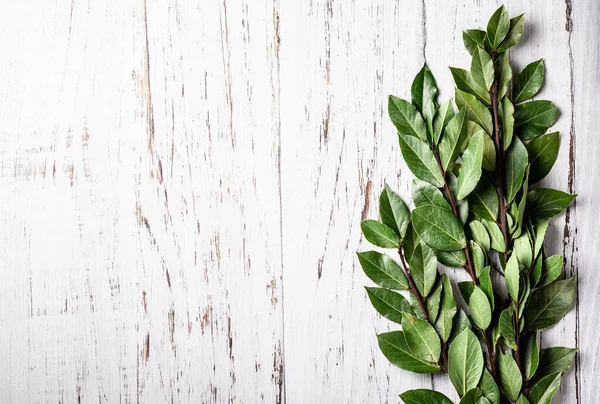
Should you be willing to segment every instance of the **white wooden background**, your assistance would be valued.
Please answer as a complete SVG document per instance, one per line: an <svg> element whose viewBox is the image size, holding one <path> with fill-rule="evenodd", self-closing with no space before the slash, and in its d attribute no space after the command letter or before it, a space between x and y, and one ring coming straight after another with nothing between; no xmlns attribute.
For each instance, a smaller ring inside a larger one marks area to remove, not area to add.
<svg viewBox="0 0 600 404"><path fill-rule="evenodd" d="M470 59L462 44L461 29L482 27L500 2L475 0L54 0L3 0L0 9L0 403L260 403L395 403L404 389L432 386L456 398L446 377L415 376L391 366L378 350L375 334L391 327L372 310L362 287L370 283L357 264L354 251L368 248L358 229L361 219L377 216L377 197L385 181L409 198L411 176L401 159L394 129L387 117L387 94L408 97L411 80L425 60L431 66L445 99L453 93L448 65L467 67ZM515 70L543 56L547 64L546 84L540 96L555 101L562 113L554 128L563 134L559 159L546 184L580 194L575 206L552 224L548 251L566 254L566 274L579 274L577 304L562 323L543 334L543 345L578 346L581 352L562 384L556 403L597 403L600 392L599 295L600 149L597 96L600 90L600 3L592 0L507 1L510 14L526 13L526 35L510 56Z"/></svg>

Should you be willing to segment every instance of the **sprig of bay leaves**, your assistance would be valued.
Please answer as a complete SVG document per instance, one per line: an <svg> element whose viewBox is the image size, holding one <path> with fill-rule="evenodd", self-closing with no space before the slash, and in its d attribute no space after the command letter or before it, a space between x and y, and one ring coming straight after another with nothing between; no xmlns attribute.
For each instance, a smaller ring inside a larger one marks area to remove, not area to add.
<svg viewBox="0 0 600 404"><path fill-rule="evenodd" d="M539 348L539 330L553 326L568 312L574 299L576 278L561 279L563 257L546 254L544 242L550 219L562 213L576 197L559 190L536 187L536 183L548 175L557 158L560 140L558 132L546 133L558 117L558 109L549 100L531 100L543 86L545 68L543 59L533 62L514 76L506 52L518 43L524 30L524 15L510 18L503 5L490 18L486 30L472 29L463 32L464 45L472 56L470 70L450 68L456 85L454 102L438 104L435 77L425 65L412 82L410 101L390 95L388 109L390 118L397 130L402 156L415 177L412 194L413 210L386 184L379 200L380 220L366 220L361 225L365 239L381 249L396 250L398 260L380 251L358 252L358 259L365 273L378 287L366 287L371 304L382 316L398 324L400 329L378 335L379 348L388 360L402 369L418 373L447 372L462 404L497 404L509 402L539 404L550 403L577 350L563 347ZM425 389L405 391L400 397L406 404L445 404L453 402L441 393ZM439 271L441 264L448 267L464 267L472 280L456 283L460 296L455 296L449 276Z"/></svg>

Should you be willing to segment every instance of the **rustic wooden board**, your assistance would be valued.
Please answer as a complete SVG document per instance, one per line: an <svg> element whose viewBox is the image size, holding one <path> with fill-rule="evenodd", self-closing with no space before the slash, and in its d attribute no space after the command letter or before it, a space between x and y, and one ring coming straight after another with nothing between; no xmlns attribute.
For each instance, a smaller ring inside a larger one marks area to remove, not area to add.
<svg viewBox="0 0 600 404"><path fill-rule="evenodd" d="M361 237L359 223L366 217L377 217L377 197L385 182L409 200L412 178L399 153L395 132L387 117L387 94L407 97L411 79L426 61L437 78L443 100L453 95L449 65L467 67L470 61L460 38L463 28L482 27L500 2L412 0L358 2L323 0L293 1L271 0L151 0L90 2L21 0L0 5L0 48L5 56L0 71L0 263L3 273L0 289L0 402L362 403L398 402L397 394L409 388L436 388L456 399L451 385L444 376L416 376L392 367L378 350L375 334L395 328L372 310L362 286L371 284L357 264L354 251L371 247ZM598 45L600 4L585 0L507 1L510 14L526 13L524 42L510 54L515 73L530 61L545 57L547 81L539 97L552 99L560 109L561 151L555 167L544 184L580 194L576 204L552 224L547 250L566 255L566 275L579 275L576 306L557 327L543 333L542 344L576 346L581 350L554 402L589 403L597 402L600 348L595 329L600 281L594 264L600 261L600 238L597 227L600 196L593 186L600 175L595 103L600 86Z"/></svg>

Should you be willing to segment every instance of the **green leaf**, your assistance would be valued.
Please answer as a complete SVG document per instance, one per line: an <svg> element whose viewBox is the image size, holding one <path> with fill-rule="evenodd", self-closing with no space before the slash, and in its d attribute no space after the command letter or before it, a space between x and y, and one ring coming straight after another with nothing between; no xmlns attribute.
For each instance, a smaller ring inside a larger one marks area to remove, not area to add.
<svg viewBox="0 0 600 404"><path fill-rule="evenodd" d="M499 205L499 199L494 185L484 176L479 182L473 193L469 197L469 203L474 214L480 218L494 221L498 217Z"/></svg>
<svg viewBox="0 0 600 404"><path fill-rule="evenodd" d="M488 298L484 292L477 286L475 286L469 300L469 308L471 316L474 322L480 329L485 330L489 325L491 321L491 307Z"/></svg>
<svg viewBox="0 0 600 404"><path fill-rule="evenodd" d="M537 223L555 216L563 212L567 208L577 195L573 195L557 190L546 188L541 188L528 191L527 202L528 214L533 223Z"/></svg>
<svg viewBox="0 0 600 404"><path fill-rule="evenodd" d="M515 119L515 129L518 136L523 140L532 139L544 133L554 124L558 117L559 113L557 108L550 101L540 100L536 100L520 104L515 107L514 117Z"/></svg>
<svg viewBox="0 0 600 404"><path fill-rule="evenodd" d="M495 63L496 78L499 84L498 93L498 99L503 100L508 90L509 84L512 79L513 74L512 69L509 62L508 53L504 53L495 59L494 65Z"/></svg>
<svg viewBox="0 0 600 404"><path fill-rule="evenodd" d="M488 91L484 85L481 85L475 80L470 72L463 69L458 68L450 67L451 73L453 77L455 84L458 89L475 97L480 101L486 105L491 105L491 100L490 95ZM460 106L459 109L463 109Z"/></svg>
<svg viewBox="0 0 600 404"><path fill-rule="evenodd" d="M533 261L533 254L532 247L530 241L529 235L526 233L524 233L514 241L514 250L513 255L516 255L519 263L523 268L528 268L532 265Z"/></svg>
<svg viewBox="0 0 600 404"><path fill-rule="evenodd" d="M426 297L434 285L437 275L437 259L432 249L424 244L420 244L415 249L409 262L411 274L419 292L422 296Z"/></svg>
<svg viewBox="0 0 600 404"><path fill-rule="evenodd" d="M402 321L402 329L404 333L405 339L409 348L417 357L429 362L438 362L441 352L441 345L439 337L434 328L426 321L409 314L404 313Z"/></svg>
<svg viewBox="0 0 600 404"><path fill-rule="evenodd" d="M441 280L434 284L433 288L427 296L426 301L427 310L429 317L429 321L433 326L437 319L441 308L442 284Z"/></svg>
<svg viewBox="0 0 600 404"><path fill-rule="evenodd" d="M548 221L543 221L537 224L536 224L534 228L535 234L534 252L534 256L537 256L541 250L542 249L545 236L549 223Z"/></svg>
<svg viewBox="0 0 600 404"><path fill-rule="evenodd" d="M493 49L498 49L507 36L510 28L510 20L508 14L505 7L501 6L492 16L489 21L487 27L487 40L490 45Z"/></svg>
<svg viewBox="0 0 600 404"><path fill-rule="evenodd" d="M453 319L457 312L457 308L449 278L445 273L441 278L442 292L440 312L435 322L434 326L443 342L447 342L451 334L453 323Z"/></svg>
<svg viewBox="0 0 600 404"><path fill-rule="evenodd" d="M512 143L513 136L514 132L515 122L514 112L515 110L513 105L509 99L506 96L501 102L500 114L503 137L504 150L508 149Z"/></svg>
<svg viewBox="0 0 600 404"><path fill-rule="evenodd" d="M380 204L379 209L382 223L394 230L400 237L404 237L408 225L410 221L410 211L404 202L396 193L391 190L387 184L386 184L380 196L379 200Z"/></svg>
<svg viewBox="0 0 600 404"><path fill-rule="evenodd" d="M399 141L402 154L407 165L416 177L432 184L439 188L443 186L443 178L433 152L425 142L415 137L409 136L405 136L399 132Z"/></svg>
<svg viewBox="0 0 600 404"><path fill-rule="evenodd" d="M453 320L453 325L451 333L448 342L451 342L467 328L471 329L471 324L470 320L468 316L464 311L457 307L457 313Z"/></svg>
<svg viewBox="0 0 600 404"><path fill-rule="evenodd" d="M469 133L473 135L468 137L470 138L478 133L485 134L484 138L482 168L488 171L492 171L495 169L496 161L496 152L494 143L490 136L486 135L481 127L473 122L469 121L469 129L472 127L470 126L476 126L478 130L477 132L473 132L469 131Z"/></svg>
<svg viewBox="0 0 600 404"><path fill-rule="evenodd" d="M370 243L383 248L397 248L399 244L400 240L397 234L389 227L374 220L366 220L361 223L362 231L365 237Z"/></svg>
<svg viewBox="0 0 600 404"><path fill-rule="evenodd" d="M411 94L412 104L422 113L423 117L432 122L435 111L436 101L438 91L435 79L427 65L424 65L423 67L416 76L411 87Z"/></svg>
<svg viewBox="0 0 600 404"><path fill-rule="evenodd" d="M498 325L500 333L504 339L507 346L513 349L516 349L516 344L514 324L514 310L512 306L510 306L502 311L500 315Z"/></svg>
<svg viewBox="0 0 600 404"><path fill-rule="evenodd" d="M486 253L489 253L491 247L489 234L488 234L486 229L480 221L474 220L469 223L472 239L481 245Z"/></svg>
<svg viewBox="0 0 600 404"><path fill-rule="evenodd" d="M539 404L550 404L555 394L560 386L561 373L556 373L547 376L541 379L532 385L529 395L530 400L534 403Z"/></svg>
<svg viewBox="0 0 600 404"><path fill-rule="evenodd" d="M522 377L518 366L510 353L505 354L501 352L498 358L498 364L500 376L500 383L503 391L510 400L515 401L518 397L520 393L522 385Z"/></svg>
<svg viewBox="0 0 600 404"><path fill-rule="evenodd" d="M397 97L390 95L388 105L388 113L392 122L396 127L399 133L406 136L413 136L418 138L425 142L428 141L425 123L416 107L407 101Z"/></svg>
<svg viewBox="0 0 600 404"><path fill-rule="evenodd" d="M522 394L516 402L516 404L530 404L530 403L527 398L523 395Z"/></svg>
<svg viewBox="0 0 600 404"><path fill-rule="evenodd" d="M418 207L413 210L413 225L420 238L431 247L438 250L447 251L453 251L463 249L466 245L466 238L464 233L462 224L451 212L444 208L437 206L428 205Z"/></svg>
<svg viewBox="0 0 600 404"><path fill-rule="evenodd" d="M426 182L415 179L412 186L412 196L415 207L418 207L428 205L432 205L441 207L451 211L451 208L447 201L444 197L439 189L430 184Z"/></svg>
<svg viewBox="0 0 600 404"><path fill-rule="evenodd" d="M468 243L470 243L470 247L473 265L475 268L476 273L478 277L486 265L486 254L482 246L472 240Z"/></svg>
<svg viewBox="0 0 600 404"><path fill-rule="evenodd" d="M519 103L533 97L539 90L543 84L544 74L544 60L541 59L526 66L515 79L513 87L513 97L514 103Z"/></svg>
<svg viewBox="0 0 600 404"><path fill-rule="evenodd" d="M435 253L440 263L447 266L456 268L466 266L466 256L464 250L450 251L449 252L443 251L435 250Z"/></svg>
<svg viewBox="0 0 600 404"><path fill-rule="evenodd" d="M520 278L519 267L517 258L516 254L511 254L511 255L506 265L505 272L505 276L506 286L509 293L511 297L514 301L517 301L519 296L519 286Z"/></svg>
<svg viewBox="0 0 600 404"><path fill-rule="evenodd" d="M492 313L494 310L494 292L490 274L490 266L486 266L481 272L479 276L480 286L481 290L486 294L491 305Z"/></svg>
<svg viewBox="0 0 600 404"><path fill-rule="evenodd" d="M529 330L537 330L549 327L555 324L567 313L571 306L574 298L576 276L569 279L556 281L544 287L534 290L531 295L530 301L524 312L525 321Z"/></svg>
<svg viewBox="0 0 600 404"><path fill-rule="evenodd" d="M469 140L468 146L464 153L463 153L461 165L459 172L457 190L457 199L462 200L474 190L481 176L481 169L483 154L484 136L488 136L482 133L478 133Z"/></svg>
<svg viewBox="0 0 600 404"><path fill-rule="evenodd" d="M474 388L466 393L461 399L459 403L460 404L488 404L489 402L483 396L483 395L482 391L478 388Z"/></svg>
<svg viewBox="0 0 600 404"><path fill-rule="evenodd" d="M435 391L424 389L418 389L406 391L399 396L405 404L452 404L451 400L441 393Z"/></svg>
<svg viewBox="0 0 600 404"><path fill-rule="evenodd" d="M406 341L405 336L403 331L394 331L377 335L380 349L386 358L394 365L402 369L422 374L428 374L437 372L440 368L437 364L428 362L415 355L410 349Z"/></svg>
<svg viewBox="0 0 600 404"><path fill-rule="evenodd" d="M494 65L491 58L487 52L479 46L472 54L471 73L473 80L480 86L489 91L494 80Z"/></svg>
<svg viewBox="0 0 600 404"><path fill-rule="evenodd" d="M534 378L538 380L544 377L558 372L558 373L563 374L567 372L571 365L574 357L578 350L574 348L558 347L551 347L540 351L539 363L537 371Z"/></svg>
<svg viewBox="0 0 600 404"><path fill-rule="evenodd" d="M414 314L410 304L402 295L384 288L365 287L369 298L374 308L384 317L391 321L401 324L402 320L402 314L405 313Z"/></svg>
<svg viewBox="0 0 600 404"><path fill-rule="evenodd" d="M411 222L407 228L406 234L402 241L402 247L406 261L410 262L414 253L415 249L422 243L415 231Z"/></svg>
<svg viewBox="0 0 600 404"><path fill-rule="evenodd" d="M559 255L554 255L544 259L542 266L542 273L537 285L538 287L542 287L548 285L558 278L562 272L563 262L563 257Z"/></svg>
<svg viewBox="0 0 600 404"><path fill-rule="evenodd" d="M397 290L406 290L410 288L406 277L400 266L390 257L375 251L358 252L357 254L359 261L366 275L375 283L385 288Z"/></svg>
<svg viewBox="0 0 600 404"><path fill-rule="evenodd" d="M535 287L538 286L539 288L538 282L539 282L542 275L543 256L541 253L537 258L534 264L529 273L529 278L531 283L531 287Z"/></svg>
<svg viewBox="0 0 600 404"><path fill-rule="evenodd" d="M469 328L465 328L460 334L458 334L451 344L449 349L448 366L448 373L450 378L458 393L462 395L477 386L481 377L484 366L483 353L479 342L476 336Z"/></svg>
<svg viewBox="0 0 600 404"><path fill-rule="evenodd" d="M438 108L433 121L432 143L436 146L439 142L445 128L448 123L455 115L454 108L451 100L450 99Z"/></svg>
<svg viewBox="0 0 600 404"><path fill-rule="evenodd" d="M458 179L456 175L452 172L446 173L448 186L453 199L458 201L456 206L458 212L458 216L463 225L465 225L468 219L469 213L469 207L467 199L458 200Z"/></svg>
<svg viewBox="0 0 600 404"><path fill-rule="evenodd" d="M482 392L484 397L492 404L499 404L500 400L500 393L498 387L495 382L493 377L491 375L488 370L484 368L483 374L480 382L479 387Z"/></svg>
<svg viewBox="0 0 600 404"><path fill-rule="evenodd" d="M458 157L463 145L468 139L466 112L463 108L459 113L454 116L448 123L444 131L444 135L440 141L439 150L440 161L444 171L449 171L452 167Z"/></svg>
<svg viewBox="0 0 600 404"><path fill-rule="evenodd" d="M486 220L482 220L482 222L487 231L490 236L492 250L493 249L500 252L505 252L506 246L503 235L498 225L494 221Z"/></svg>
<svg viewBox="0 0 600 404"><path fill-rule="evenodd" d="M559 132L554 132L540 136L530 141L526 146L528 152L531 169L530 172L530 182L533 183L537 182L543 178L549 173L557 159L560 143Z"/></svg>
<svg viewBox="0 0 600 404"><path fill-rule="evenodd" d="M533 332L525 335L524 340L522 344L523 350L524 361L523 365L525 373L526 380L530 380L535 373L539 363L539 354L537 338L537 333Z"/></svg>
<svg viewBox="0 0 600 404"><path fill-rule="evenodd" d="M529 180L530 165L526 169L523 184L519 201L517 205L517 218L516 228L515 232L514 237L518 237L522 229L524 221L526 208L527 194L529 186ZM514 209L514 204L509 208Z"/></svg>
<svg viewBox="0 0 600 404"><path fill-rule="evenodd" d="M523 14L518 16L510 19L510 27L508 33L506 37L499 48L498 47L498 52L504 52L518 43L524 31L524 18Z"/></svg>
<svg viewBox="0 0 600 404"><path fill-rule="evenodd" d="M466 108L470 119L482 127L489 135L493 135L493 123L491 114L487 107L479 101L472 95L457 88L455 91L455 100L458 107L460 109Z"/></svg>
<svg viewBox="0 0 600 404"><path fill-rule="evenodd" d="M463 35L462 33L464 44L469 54L473 54L474 51L479 47L484 48L484 43L486 32L482 30L476 29L469 30L463 30Z"/></svg>
<svg viewBox="0 0 600 404"><path fill-rule="evenodd" d="M505 165L505 173L506 195L507 203L509 204L513 201L523 182L526 168L528 164L528 154L527 150L521 141L516 137L507 151Z"/></svg>

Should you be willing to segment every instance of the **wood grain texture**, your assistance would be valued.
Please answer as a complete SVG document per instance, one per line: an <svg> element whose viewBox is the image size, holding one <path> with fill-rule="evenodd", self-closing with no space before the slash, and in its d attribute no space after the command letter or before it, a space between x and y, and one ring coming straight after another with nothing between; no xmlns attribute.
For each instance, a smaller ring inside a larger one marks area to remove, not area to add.
<svg viewBox="0 0 600 404"><path fill-rule="evenodd" d="M354 251L371 248L359 233L361 219L378 216L378 195L385 182L409 200L412 177L400 155L395 132L387 116L387 94L408 97L412 77L427 61L441 89L441 99L452 97L452 80L447 66L468 67L469 57L462 44L462 29L482 27L500 2L411 0L358 2L257 0L146 0L89 2L24 0L0 4L0 45L5 59L0 66L0 259L3 276L0 285L0 402L203 403L335 403L398 402L398 393L411 388L434 388L457 398L445 375L417 376L392 367L378 350L375 334L395 327L372 310L362 286L371 284L358 265ZM566 255L565 275L578 275L577 304L564 321L543 334L542 345L578 346L580 351L554 402L587 404L597 402L600 348L595 329L600 283L594 264L600 260L600 238L596 229L600 196L593 185L600 174L595 104L600 85L598 48L600 5L590 0L552 0L543 4L511 0L506 3L511 15L526 13L526 29L522 43L510 55L515 74L530 61L546 58L546 83L539 97L554 100L562 113L554 128L562 133L558 163L543 184L580 194L575 205L551 224L547 251ZM450 271L453 278L465 278L463 270Z"/></svg>

